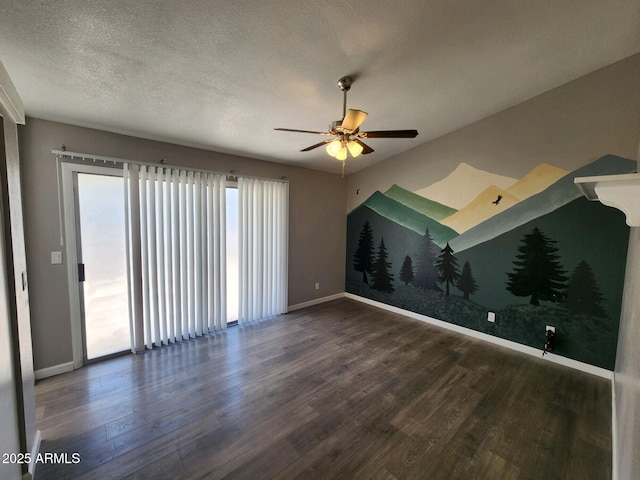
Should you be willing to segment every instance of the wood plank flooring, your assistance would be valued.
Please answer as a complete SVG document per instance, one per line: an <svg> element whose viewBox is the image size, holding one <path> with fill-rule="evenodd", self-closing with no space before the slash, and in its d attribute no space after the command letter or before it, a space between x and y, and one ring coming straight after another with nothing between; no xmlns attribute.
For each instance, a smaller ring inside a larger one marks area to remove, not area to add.
<svg viewBox="0 0 640 480"><path fill-rule="evenodd" d="M38 425L43 437L41 452L79 453L78 464L38 464L35 479L462 479L611 479L611 399L609 381L505 349L347 299L341 299L247 326L134 356L115 358L36 383Z"/></svg>

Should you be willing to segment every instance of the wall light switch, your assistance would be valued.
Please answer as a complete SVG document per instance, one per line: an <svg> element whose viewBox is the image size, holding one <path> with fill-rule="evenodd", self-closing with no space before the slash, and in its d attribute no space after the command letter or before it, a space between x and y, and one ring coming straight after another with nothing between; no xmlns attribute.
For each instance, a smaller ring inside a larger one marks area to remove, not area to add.
<svg viewBox="0 0 640 480"><path fill-rule="evenodd" d="M317 282L315 284L315 289L318 290L320 289L320 284L321 283Z"/></svg>
<svg viewBox="0 0 640 480"><path fill-rule="evenodd" d="M57 264L62 264L62 252L60 251L52 251L51 254L51 263L52 265Z"/></svg>
<svg viewBox="0 0 640 480"><path fill-rule="evenodd" d="M494 323L496 317L495 312L488 312L487 319L488 322Z"/></svg>

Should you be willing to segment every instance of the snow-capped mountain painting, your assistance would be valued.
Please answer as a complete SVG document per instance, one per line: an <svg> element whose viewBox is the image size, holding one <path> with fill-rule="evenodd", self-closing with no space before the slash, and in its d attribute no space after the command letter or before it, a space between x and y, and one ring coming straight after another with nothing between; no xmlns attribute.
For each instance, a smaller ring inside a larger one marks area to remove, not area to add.
<svg viewBox="0 0 640 480"><path fill-rule="evenodd" d="M557 326L557 354L611 370L614 364L629 229L620 211L584 199L573 183L574 177L635 172L637 162L612 155L607 155L572 172L542 163L518 180L460 163L446 178L413 192L395 184L385 192L376 192L348 214L346 282L348 292L530 346L542 348L544 341L544 326L550 324ZM496 323L487 322L488 311L496 312Z"/></svg>

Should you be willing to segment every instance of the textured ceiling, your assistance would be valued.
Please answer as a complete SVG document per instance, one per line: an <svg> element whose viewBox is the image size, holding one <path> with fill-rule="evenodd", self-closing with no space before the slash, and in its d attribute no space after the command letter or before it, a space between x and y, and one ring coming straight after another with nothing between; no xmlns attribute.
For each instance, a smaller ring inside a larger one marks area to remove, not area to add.
<svg viewBox="0 0 640 480"><path fill-rule="evenodd" d="M0 5L0 56L31 116L338 173L339 162L327 156L322 147L302 154L299 150L325 138L314 135L273 131L274 127L322 130L342 116L342 94L335 83L341 76L352 75L355 79L347 105L370 113L362 130L416 129L421 133L416 139L371 139L366 141L376 152L347 162L347 173L380 161L640 51L640 0L523 0L364 0L357 2L281 0L259 1L150 0L66 1L1 0Z"/></svg>

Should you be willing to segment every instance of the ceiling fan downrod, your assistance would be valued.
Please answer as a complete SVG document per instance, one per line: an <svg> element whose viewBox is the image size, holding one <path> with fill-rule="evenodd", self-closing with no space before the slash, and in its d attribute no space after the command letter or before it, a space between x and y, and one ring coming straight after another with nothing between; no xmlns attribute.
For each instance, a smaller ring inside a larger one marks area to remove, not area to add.
<svg viewBox="0 0 640 480"><path fill-rule="evenodd" d="M347 93L351 89L352 82L352 78L347 76L346 76L339 79L337 83L339 87L343 92L343 119L346 115Z"/></svg>

